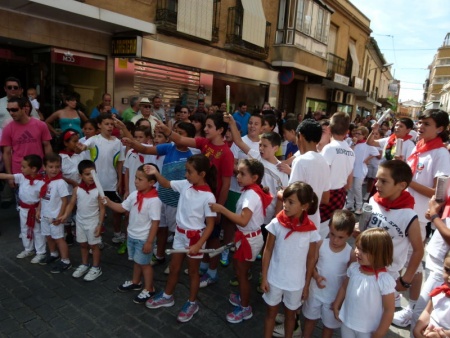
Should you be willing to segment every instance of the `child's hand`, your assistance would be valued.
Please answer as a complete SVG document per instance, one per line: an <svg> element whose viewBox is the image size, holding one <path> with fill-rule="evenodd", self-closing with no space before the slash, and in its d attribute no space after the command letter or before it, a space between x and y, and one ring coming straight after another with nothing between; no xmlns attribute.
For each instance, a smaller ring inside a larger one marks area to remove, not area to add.
<svg viewBox="0 0 450 338"><path fill-rule="evenodd" d="M340 318L339 317L339 309L334 305L334 301L331 305L331 308L334 314L335 319L340 322L341 322Z"/></svg>
<svg viewBox="0 0 450 338"><path fill-rule="evenodd" d="M193 256L198 255L200 248L201 250L201 245L198 244L200 243L197 243L193 245L188 248L189 250L190 251L186 254Z"/></svg>
<svg viewBox="0 0 450 338"><path fill-rule="evenodd" d="M224 207L221 205L217 203L209 203L209 208L210 206L211 211L218 213L220 213L222 211Z"/></svg>
<svg viewBox="0 0 450 338"><path fill-rule="evenodd" d="M443 203L441 204L436 201L436 197L433 195L431 199L429 201L429 208L428 210L430 214L430 216L435 214L439 212Z"/></svg>
<svg viewBox="0 0 450 338"><path fill-rule="evenodd" d="M115 114L112 114L113 119L114 123L114 126L119 129L122 130L126 129L126 127L124 123L115 116Z"/></svg>
<svg viewBox="0 0 450 338"><path fill-rule="evenodd" d="M59 216L58 218L54 219L52 223L52 225L57 226L61 224L62 224L61 219Z"/></svg>
<svg viewBox="0 0 450 338"><path fill-rule="evenodd" d="M125 137L124 136L121 140L123 145L127 147L133 148L133 145L137 144L136 143L136 141L132 139Z"/></svg>
<svg viewBox="0 0 450 338"><path fill-rule="evenodd" d="M67 214L64 214L56 219L60 220L61 223L66 223L68 216Z"/></svg>
<svg viewBox="0 0 450 338"><path fill-rule="evenodd" d="M144 165L143 169L147 176L148 175L153 175L158 173L158 172L155 166L151 165Z"/></svg>
<svg viewBox="0 0 450 338"><path fill-rule="evenodd" d="M146 241L143 247L142 251L144 254L148 254L152 252L152 242L150 242Z"/></svg>
<svg viewBox="0 0 450 338"><path fill-rule="evenodd" d="M262 292L266 293L270 291L270 286L266 278L262 278L260 288L264 291Z"/></svg>
<svg viewBox="0 0 450 338"><path fill-rule="evenodd" d="M100 237L101 233L101 227L102 225L100 224L99 223L95 229L94 234L95 237Z"/></svg>
<svg viewBox="0 0 450 338"><path fill-rule="evenodd" d="M112 201L106 196L103 197L99 196L99 197L99 202L105 205L107 205Z"/></svg>
<svg viewBox="0 0 450 338"><path fill-rule="evenodd" d="M302 302L306 301L308 299L309 293L309 287L304 287L301 298Z"/></svg>
<svg viewBox="0 0 450 338"><path fill-rule="evenodd" d="M80 152L87 150L87 146L79 142L78 144L77 142L76 148L77 146L77 150L78 148Z"/></svg>
<svg viewBox="0 0 450 338"><path fill-rule="evenodd" d="M223 118L224 122L228 123L229 124L234 124L234 125L236 124L234 119L232 115L226 112L223 114Z"/></svg>
<svg viewBox="0 0 450 338"><path fill-rule="evenodd" d="M36 210L35 220L40 223L41 219L40 215L40 211L38 210Z"/></svg>
<svg viewBox="0 0 450 338"><path fill-rule="evenodd" d="M358 221L355 225L352 235L355 238L357 238L361 232L360 228L359 227L359 223Z"/></svg>
<svg viewBox="0 0 450 338"><path fill-rule="evenodd" d="M321 289L325 288L327 286L324 284L322 284L322 282L326 282L326 278L320 275L318 275L316 279L315 278L317 286Z"/></svg>
<svg viewBox="0 0 450 338"><path fill-rule="evenodd" d="M402 155L398 155L400 156L394 156L394 158L395 160L399 160L404 161L404 156Z"/></svg>
<svg viewBox="0 0 450 338"><path fill-rule="evenodd" d="M290 175L291 171L291 167L288 164L284 163L279 163L277 166L277 168L279 171L287 174Z"/></svg>
<svg viewBox="0 0 450 338"><path fill-rule="evenodd" d="M379 127L379 124L377 123L375 123L371 126L372 132L374 131L378 131Z"/></svg>
<svg viewBox="0 0 450 338"><path fill-rule="evenodd" d="M169 135L171 131L162 121L158 120L156 121L155 132L159 132L165 135Z"/></svg>

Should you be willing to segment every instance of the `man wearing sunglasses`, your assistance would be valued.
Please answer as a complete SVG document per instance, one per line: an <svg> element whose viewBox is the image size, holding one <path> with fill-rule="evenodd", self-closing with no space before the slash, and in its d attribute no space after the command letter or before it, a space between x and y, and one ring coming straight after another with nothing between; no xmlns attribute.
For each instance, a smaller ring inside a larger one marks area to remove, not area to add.
<svg viewBox="0 0 450 338"><path fill-rule="evenodd" d="M22 97L23 92L23 88L21 86L20 80L14 77L8 77L5 81L4 89L6 93L6 96L0 99L0 128L3 128L5 123L10 121L10 116L7 110L7 106L8 100L14 97ZM31 112L31 116L40 119L38 113L33 107Z"/></svg>

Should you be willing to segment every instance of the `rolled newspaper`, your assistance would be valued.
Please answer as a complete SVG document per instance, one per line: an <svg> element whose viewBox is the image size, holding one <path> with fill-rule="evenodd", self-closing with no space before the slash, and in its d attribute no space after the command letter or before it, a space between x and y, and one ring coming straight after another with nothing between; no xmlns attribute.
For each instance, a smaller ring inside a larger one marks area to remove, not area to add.
<svg viewBox="0 0 450 338"><path fill-rule="evenodd" d="M387 109L379 119L377 122L378 125L381 125L383 122L388 116L391 112L391 109Z"/></svg>
<svg viewBox="0 0 450 338"><path fill-rule="evenodd" d="M396 143L395 156L400 156L402 155L403 143L403 139L396 138Z"/></svg>
<svg viewBox="0 0 450 338"><path fill-rule="evenodd" d="M441 176L437 176L437 182L435 190L435 198L438 203L442 203L446 201L447 197L447 193L449 180L449 177L445 175Z"/></svg>
<svg viewBox="0 0 450 338"><path fill-rule="evenodd" d="M93 169L92 168L91 173L95 184L99 194L101 198L105 197L105 196L104 192L97 175L96 171Z"/></svg>
<svg viewBox="0 0 450 338"><path fill-rule="evenodd" d="M367 226L372 216L372 207L370 204L366 203L364 203L362 209L362 213L359 220L359 228L361 232L367 229Z"/></svg>

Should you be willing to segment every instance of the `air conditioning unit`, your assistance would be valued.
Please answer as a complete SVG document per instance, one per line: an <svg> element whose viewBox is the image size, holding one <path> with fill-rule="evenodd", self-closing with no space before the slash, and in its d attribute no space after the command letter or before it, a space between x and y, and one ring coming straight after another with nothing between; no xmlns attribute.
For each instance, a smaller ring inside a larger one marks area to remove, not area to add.
<svg viewBox="0 0 450 338"><path fill-rule="evenodd" d="M352 93L348 93L347 92L346 97L345 103L348 105L354 105L355 99L355 95Z"/></svg>
<svg viewBox="0 0 450 338"><path fill-rule="evenodd" d="M344 98L344 92L339 90L334 91L333 102L342 103Z"/></svg>

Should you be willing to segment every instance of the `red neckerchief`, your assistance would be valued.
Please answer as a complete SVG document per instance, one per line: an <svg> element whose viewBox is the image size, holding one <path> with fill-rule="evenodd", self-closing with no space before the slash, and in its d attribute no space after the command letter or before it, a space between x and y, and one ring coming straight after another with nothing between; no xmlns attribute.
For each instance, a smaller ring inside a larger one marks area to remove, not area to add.
<svg viewBox="0 0 450 338"><path fill-rule="evenodd" d="M387 269L385 267L377 269L375 269L369 266L365 265L360 265L361 270L367 272L376 274L375 275L377 280L378 278L378 274L381 272L387 272Z"/></svg>
<svg viewBox="0 0 450 338"><path fill-rule="evenodd" d="M38 174L33 177L30 175L24 175L24 177L30 181L30 185L33 186L35 181L43 180L43 176L40 174Z"/></svg>
<svg viewBox="0 0 450 338"><path fill-rule="evenodd" d="M210 185L204 184L206 185L196 185L198 186L194 185L190 187L197 191L212 192L209 186Z"/></svg>
<svg viewBox="0 0 450 338"><path fill-rule="evenodd" d="M252 190L256 193L257 193L261 200L263 207L263 215L266 216L266 209L270 204L271 203L273 198L271 194L266 192L258 185L256 184L250 184L250 185L243 187L242 190L243 192L251 189Z"/></svg>
<svg viewBox="0 0 450 338"><path fill-rule="evenodd" d="M236 244L240 242L239 246L236 250L233 257L239 261L243 261L250 260L252 257L252 250L247 238L244 233L239 230L235 232L235 242Z"/></svg>
<svg viewBox="0 0 450 338"><path fill-rule="evenodd" d="M85 190L86 193L89 194L89 191L95 189L96 187L95 183L93 183L89 185L87 184L83 181L77 186L80 188L84 190Z"/></svg>
<svg viewBox="0 0 450 338"><path fill-rule="evenodd" d="M408 158L408 161L412 161L411 166L410 164L413 174L414 175L416 171L418 162L419 160L419 155L426 152L436 149L438 149L445 146L444 145L442 139L439 137L437 137L427 142L426 142L422 139L417 142L415 150Z"/></svg>
<svg viewBox="0 0 450 338"><path fill-rule="evenodd" d="M40 192L39 197L42 198L44 197L47 191L48 185L49 187L50 182L63 178L62 174L60 171L55 177L51 178L50 179L47 175L43 178L44 184L41 188Z"/></svg>
<svg viewBox="0 0 450 338"><path fill-rule="evenodd" d="M429 294L430 297L433 297L441 293L445 293L446 297L450 297L450 288L448 285L444 284L432 290Z"/></svg>
<svg viewBox="0 0 450 338"><path fill-rule="evenodd" d="M386 145L385 149L391 149L396 143L396 141L398 137L394 133L390 135ZM402 140L406 141L412 138L412 136L408 134L404 137L399 139L404 139Z"/></svg>
<svg viewBox="0 0 450 338"><path fill-rule="evenodd" d="M72 151L68 151L62 150L58 153L61 154L65 154L69 156L70 157L71 157L76 153Z"/></svg>
<svg viewBox="0 0 450 338"><path fill-rule="evenodd" d="M147 192L143 194L144 193L138 192L137 195L137 200L135 204L136 205L137 203L138 207L138 212L140 212L142 208L142 206L144 199L149 198L153 198L158 196L158 194L156 188L152 188Z"/></svg>
<svg viewBox="0 0 450 338"><path fill-rule="evenodd" d="M139 159L142 164L144 163L144 156L139 153L134 149L132 149L132 153L138 154Z"/></svg>
<svg viewBox="0 0 450 338"><path fill-rule="evenodd" d="M366 139L361 139L363 140L359 140L355 143L357 144L366 143Z"/></svg>
<svg viewBox="0 0 450 338"><path fill-rule="evenodd" d="M393 201L391 201L385 198L380 197L379 193L377 192L373 195L374 201L381 205L382 206L388 211L391 209L402 209L406 208L413 209L415 203L414 199L410 193L406 191L402 191L401 195L396 199Z"/></svg>
<svg viewBox="0 0 450 338"><path fill-rule="evenodd" d="M299 218L293 218L286 215L284 210L281 210L276 216L279 223L284 227L291 230L286 234L285 239L286 239L294 232L307 232L317 230L315 225L309 218L308 216L304 211L303 216L303 220L300 224Z"/></svg>

